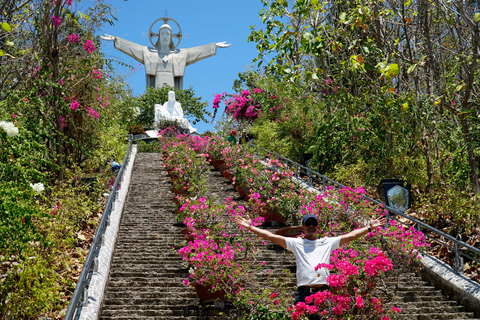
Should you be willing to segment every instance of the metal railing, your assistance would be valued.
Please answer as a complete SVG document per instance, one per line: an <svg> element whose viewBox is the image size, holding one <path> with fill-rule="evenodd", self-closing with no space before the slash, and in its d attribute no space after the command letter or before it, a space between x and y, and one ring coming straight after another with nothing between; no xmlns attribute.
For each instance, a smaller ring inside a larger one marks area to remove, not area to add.
<svg viewBox="0 0 480 320"><path fill-rule="evenodd" d="M74 319L77 313L88 301L88 284L94 271L97 271L98 265L98 261L97 257L104 240L105 231L110 222L110 215L113 210L113 206L117 198L118 190L123 180L124 171L130 160L133 142L131 135L129 138L129 147L121 167L116 176L114 184L99 225L89 252L72 298L64 320L70 320Z"/></svg>
<svg viewBox="0 0 480 320"><path fill-rule="evenodd" d="M405 218L415 225L417 230L422 232L426 238L445 246L454 252L455 256L452 268L455 274L462 274L464 266L463 257L467 258L480 263L480 261L465 252L462 252L462 248L472 251L476 255L480 256L480 250L462 241L461 234L455 238L435 228L390 207L385 204L387 222L392 219L397 221L403 225L410 226L395 217ZM333 186L339 188L344 188L345 186L315 171L292 160L284 157L278 154L264 149L254 145L257 150L257 155L260 159L260 151L273 158L284 163L288 168L292 168L294 172L294 176L298 179L303 175L307 180L305 181L309 187L319 190L314 183L321 184L323 193L327 190L327 186ZM429 235L426 230L437 235L441 238L448 240L453 243L453 246L436 238ZM362 196L364 200L383 206L383 203L366 196Z"/></svg>

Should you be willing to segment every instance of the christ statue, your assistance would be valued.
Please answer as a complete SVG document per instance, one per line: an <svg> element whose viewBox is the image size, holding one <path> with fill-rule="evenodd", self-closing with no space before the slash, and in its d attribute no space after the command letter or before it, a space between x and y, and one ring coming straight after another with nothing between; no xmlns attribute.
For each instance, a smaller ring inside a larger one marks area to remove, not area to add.
<svg viewBox="0 0 480 320"><path fill-rule="evenodd" d="M181 31L173 35L172 28L166 23L170 20L177 22L171 18L160 18L154 22L150 28L149 35L150 40L154 47L143 46L116 36L107 35L101 36L102 39L114 42L114 48L126 54L145 65L146 81L146 85L152 87L156 88L168 85L176 89L183 89L183 79L186 66L215 55L217 48L225 48L231 46L225 42L214 43L183 49L176 49L182 37ZM160 19L164 21L157 34L151 31L153 25ZM179 41L176 46L173 42L173 37L176 37ZM152 41L152 37L159 37L155 44Z"/></svg>

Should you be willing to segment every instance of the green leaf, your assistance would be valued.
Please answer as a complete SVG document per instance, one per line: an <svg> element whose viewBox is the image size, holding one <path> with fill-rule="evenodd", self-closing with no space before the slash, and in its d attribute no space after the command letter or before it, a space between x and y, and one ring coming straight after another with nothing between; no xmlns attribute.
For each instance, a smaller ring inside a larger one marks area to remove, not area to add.
<svg viewBox="0 0 480 320"><path fill-rule="evenodd" d="M457 86L455 90L457 91L461 91L465 90L466 87L465 84L461 84Z"/></svg>
<svg viewBox="0 0 480 320"><path fill-rule="evenodd" d="M414 64L410 66L407 70L407 74L409 74L414 71L417 66L417 64Z"/></svg>
<svg viewBox="0 0 480 320"><path fill-rule="evenodd" d="M14 42L10 41L6 41L5 44L5 45L10 46L14 46Z"/></svg>
<svg viewBox="0 0 480 320"><path fill-rule="evenodd" d="M388 70L389 76L394 77L399 75L399 68L398 64L394 63L395 64L391 64L388 66Z"/></svg>
<svg viewBox="0 0 480 320"><path fill-rule="evenodd" d="M2 51L0 48L0 57L4 55L3 49Z"/></svg>
<svg viewBox="0 0 480 320"><path fill-rule="evenodd" d="M311 41L313 39L313 35L309 32L305 32L303 35L303 37L307 40Z"/></svg>
<svg viewBox="0 0 480 320"><path fill-rule="evenodd" d="M402 111L407 112L409 108L409 107L408 103L404 103L403 105L402 103Z"/></svg>
<svg viewBox="0 0 480 320"><path fill-rule="evenodd" d="M8 23L4 22L1 24L2 29L6 32L9 32L11 29L10 25Z"/></svg>
<svg viewBox="0 0 480 320"><path fill-rule="evenodd" d="M389 99L386 101L386 105L388 106L390 106L396 101L394 99Z"/></svg>
<svg viewBox="0 0 480 320"><path fill-rule="evenodd" d="M347 16L345 12L342 12L339 16L340 21L345 21Z"/></svg>
<svg viewBox="0 0 480 320"><path fill-rule="evenodd" d="M480 20L480 13L475 13L473 17L473 19L475 22L479 22Z"/></svg>

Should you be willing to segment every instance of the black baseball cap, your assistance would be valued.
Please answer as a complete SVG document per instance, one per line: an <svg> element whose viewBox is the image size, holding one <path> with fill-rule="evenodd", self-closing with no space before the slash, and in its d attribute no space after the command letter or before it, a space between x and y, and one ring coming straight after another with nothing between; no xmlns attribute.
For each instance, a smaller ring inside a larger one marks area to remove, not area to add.
<svg viewBox="0 0 480 320"><path fill-rule="evenodd" d="M302 225L304 225L307 220L311 218L315 219L317 222L318 224L318 218L313 214L309 214L305 215L302 219Z"/></svg>

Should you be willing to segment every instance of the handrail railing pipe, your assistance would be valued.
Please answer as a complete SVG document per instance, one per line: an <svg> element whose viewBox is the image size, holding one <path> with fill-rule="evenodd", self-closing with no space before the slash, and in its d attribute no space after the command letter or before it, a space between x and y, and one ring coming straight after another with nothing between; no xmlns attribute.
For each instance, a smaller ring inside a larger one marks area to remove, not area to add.
<svg viewBox="0 0 480 320"><path fill-rule="evenodd" d="M390 207L382 203L367 196L361 196L366 200L385 207L386 211L387 225L389 220L395 220L404 225L409 226L396 217L402 217L408 220L415 225L417 230L422 232L426 238L430 239L445 246L454 252L456 257L452 266L455 273L458 274L463 272L463 257L466 257L480 264L480 260L469 255L461 251L459 247L465 248L480 256L480 249L474 247L460 240L462 235L458 235L457 238L451 236L435 228ZM296 178L299 178L300 173L305 172L308 176L308 185L318 190L312 183L312 177L319 177L318 181L322 183L322 191L325 192L327 183L331 184L339 188L344 188L345 186L315 171L292 160L270 151L264 149L254 145L255 148L264 152L268 155L273 155L277 159L283 159L287 165L290 163L295 167L295 174ZM426 233L427 231L431 232L439 236L444 238L448 241L453 242L454 247L436 238L430 236ZM257 156L260 156L260 152L256 150Z"/></svg>
<svg viewBox="0 0 480 320"><path fill-rule="evenodd" d="M117 197L118 190L123 180L123 176L124 170L129 162L132 149L132 140L129 135L129 147L124 159L123 163L117 174L113 187L104 211L103 215L96 233L93 239L92 245L86 259L85 264L79 277L78 282L65 317L64 320L69 320L73 319L82 306L86 306L88 303L88 283L96 267L98 268L98 259L96 259L100 248L104 240L104 233L111 213L113 209L113 205Z"/></svg>

